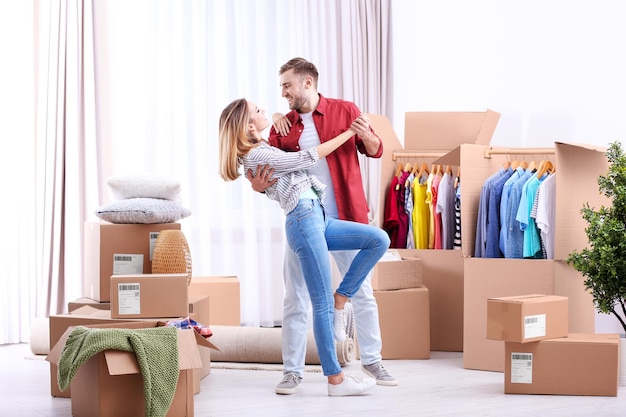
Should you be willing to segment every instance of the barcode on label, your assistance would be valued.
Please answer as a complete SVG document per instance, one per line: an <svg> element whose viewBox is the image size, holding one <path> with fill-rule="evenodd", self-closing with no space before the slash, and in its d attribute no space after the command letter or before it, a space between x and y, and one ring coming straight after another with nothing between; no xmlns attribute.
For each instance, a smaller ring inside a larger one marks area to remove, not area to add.
<svg viewBox="0 0 626 417"><path fill-rule="evenodd" d="M139 284L119 284L118 289L120 291L138 291L140 287L139 288Z"/></svg>
<svg viewBox="0 0 626 417"><path fill-rule="evenodd" d="M132 256L122 255L114 255L114 261L119 262L131 262L132 260Z"/></svg>
<svg viewBox="0 0 626 417"><path fill-rule="evenodd" d="M538 323L538 318L536 317L525 317L524 322L525 320L525 324L533 324Z"/></svg>
<svg viewBox="0 0 626 417"><path fill-rule="evenodd" d="M157 239L159 235L159 232L150 232L149 234L149 238L152 239Z"/></svg>
<svg viewBox="0 0 626 417"><path fill-rule="evenodd" d="M531 361L532 359L532 354L525 354L517 353L513 353L511 356L512 360L520 360Z"/></svg>

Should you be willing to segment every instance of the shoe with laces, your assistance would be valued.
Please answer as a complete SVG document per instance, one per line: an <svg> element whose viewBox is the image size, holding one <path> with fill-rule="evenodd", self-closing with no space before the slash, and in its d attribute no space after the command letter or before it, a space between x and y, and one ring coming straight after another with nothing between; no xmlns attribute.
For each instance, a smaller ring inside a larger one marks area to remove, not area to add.
<svg viewBox="0 0 626 417"><path fill-rule="evenodd" d="M372 378L356 376L346 374L343 381L339 384L334 385L329 383L328 386L328 396L353 396L360 395L373 388L376 384Z"/></svg>
<svg viewBox="0 0 626 417"><path fill-rule="evenodd" d="M333 319L334 329L334 334L335 338L338 342L342 342L346 340L347 336L346 331L346 309L337 310L339 309L334 309L334 315Z"/></svg>
<svg viewBox="0 0 626 417"><path fill-rule="evenodd" d="M281 382L277 385L276 389L276 393L284 395L294 394L299 388L301 383L302 378L297 373L293 372L287 372L284 376Z"/></svg>
<svg viewBox="0 0 626 417"><path fill-rule="evenodd" d="M375 379L378 385L391 386L397 386L398 384L397 380L391 376L381 362L377 362L369 365L363 365L362 368L365 373Z"/></svg>

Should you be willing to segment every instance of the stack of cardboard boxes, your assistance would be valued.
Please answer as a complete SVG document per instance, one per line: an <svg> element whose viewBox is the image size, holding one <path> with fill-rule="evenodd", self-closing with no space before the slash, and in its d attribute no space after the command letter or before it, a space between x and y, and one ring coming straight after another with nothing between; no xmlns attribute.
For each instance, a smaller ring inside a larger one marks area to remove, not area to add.
<svg viewBox="0 0 626 417"><path fill-rule="evenodd" d="M240 325L239 280L235 277L193 277L189 285L186 274L152 274L152 253L160 230L181 229L180 223L154 224L112 224L104 222L86 222L84 236L84 272L83 283L84 297L68 303L68 313L50 316L50 383L52 396L72 398L73 416L119 416L122 410L111 408L113 404L138 404L143 407L143 402L131 397L135 394L142 396L141 377L134 361L119 357L107 351L83 365L71 387L65 391L60 390L57 381L57 363L66 338L74 326L136 328L150 327L190 317L199 324L210 328L211 324ZM179 344L181 377L170 415L193 415L193 394L200 392L200 380L210 373L210 351L217 348L196 332L196 338L189 338L181 331ZM119 373L132 375L135 386L131 389L117 389L121 385L110 381L121 379L113 370L120 363ZM85 390L86 385L94 389Z"/></svg>
<svg viewBox="0 0 626 417"><path fill-rule="evenodd" d="M487 302L487 338L504 344L504 392L512 394L540 394L616 396L618 389L619 334L569 333L568 297L539 294L490 298Z"/></svg>
<svg viewBox="0 0 626 417"><path fill-rule="evenodd" d="M421 259L403 255L401 250L389 250L387 256L373 268L372 285L378 306L381 335L383 342L381 354L383 359L430 359L430 320L429 291L427 287L423 285L422 264Z"/></svg>

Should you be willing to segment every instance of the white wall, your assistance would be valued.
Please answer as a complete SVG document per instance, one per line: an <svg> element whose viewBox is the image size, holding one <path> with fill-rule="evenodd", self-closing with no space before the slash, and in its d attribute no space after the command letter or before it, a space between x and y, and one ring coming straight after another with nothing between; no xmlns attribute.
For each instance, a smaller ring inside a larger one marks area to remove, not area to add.
<svg viewBox="0 0 626 417"><path fill-rule="evenodd" d="M501 119L492 141L493 145L538 147L551 146L554 141L597 144L603 146L626 137L626 61L623 53L626 28L622 20L626 13L626 3L619 0L527 0L523 1L491 0L392 0L394 49L394 114L392 122L400 139L404 138L404 114L408 111L483 111L488 108L501 113Z"/></svg>

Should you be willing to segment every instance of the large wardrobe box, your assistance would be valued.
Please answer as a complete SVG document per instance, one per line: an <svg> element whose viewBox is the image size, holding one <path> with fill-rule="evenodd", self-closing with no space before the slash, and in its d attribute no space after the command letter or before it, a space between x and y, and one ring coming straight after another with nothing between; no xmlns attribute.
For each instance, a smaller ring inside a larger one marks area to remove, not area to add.
<svg viewBox="0 0 626 417"><path fill-rule="evenodd" d="M487 338L497 340L525 343L561 337L566 337L568 333L568 298L562 296L538 294L528 294L504 297L495 297L487 300Z"/></svg>
<svg viewBox="0 0 626 417"><path fill-rule="evenodd" d="M381 354L384 359L430 359L430 340L429 291L427 287L423 286L418 288L382 291L373 291L378 305L380 326L382 341L382 349Z"/></svg>
<svg viewBox="0 0 626 417"><path fill-rule="evenodd" d="M185 317L189 315L188 300L188 274L128 274L126 275L112 275L111 280L111 317L115 319L124 318L153 318L176 317Z"/></svg>
<svg viewBox="0 0 626 417"><path fill-rule="evenodd" d="M505 342L505 351L504 392L508 394L538 394L616 396L618 392L619 347L620 339L618 334L572 334L564 338L558 338L529 343Z"/></svg>
<svg viewBox="0 0 626 417"><path fill-rule="evenodd" d="M237 276L193 276L189 284L189 297L199 295L208 296L210 299L210 322L202 324L209 325L218 325L241 326L240 311L240 282Z"/></svg>
<svg viewBox="0 0 626 417"><path fill-rule="evenodd" d="M102 302L110 302L110 276L115 275L152 273L151 263L153 250L158 234L162 230L181 229L180 223L151 224L115 224L87 221L84 227L84 261L83 296Z"/></svg>
<svg viewBox="0 0 626 417"><path fill-rule="evenodd" d="M405 117L405 130L404 145L400 142L388 118L381 115L370 114L371 125L383 142L384 152L381 161L381 176L378 225L383 225L385 199L393 177L399 163L420 161L426 163L430 166L433 161L463 143L482 144L489 144L501 115L498 112L489 110L482 112L406 112ZM436 250L420 249L411 251L406 255L422 259L422 264L424 285L430 290L430 336L431 350L440 351L463 351L463 253L459 250Z"/></svg>

